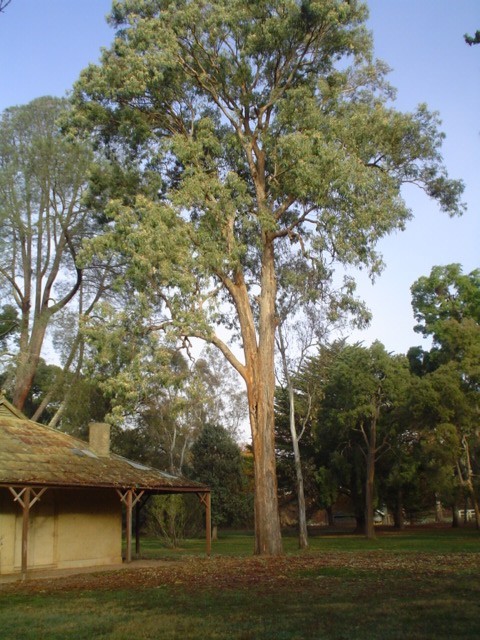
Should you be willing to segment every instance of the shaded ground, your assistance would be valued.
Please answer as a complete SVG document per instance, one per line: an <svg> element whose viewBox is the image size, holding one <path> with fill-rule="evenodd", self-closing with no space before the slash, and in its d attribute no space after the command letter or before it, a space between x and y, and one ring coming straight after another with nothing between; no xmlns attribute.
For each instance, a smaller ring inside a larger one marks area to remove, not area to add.
<svg viewBox="0 0 480 640"><path fill-rule="evenodd" d="M276 558L251 557L247 558L184 558L180 560L146 561L137 561L132 564L81 572L72 570L61 575L34 577L26 581L0 585L1 594L51 593L68 591L146 589L164 586L178 587L183 591L245 589L261 588L263 592L291 589L293 583L302 588L311 580L317 581L320 575L339 576L352 572L358 576L375 574L378 585L394 574L410 574L418 577L427 578L455 576L459 573L480 583L480 554L463 553L445 554L396 553L377 551L365 551L360 553L344 552L308 553L297 556L284 556Z"/></svg>
<svg viewBox="0 0 480 640"><path fill-rule="evenodd" d="M295 539L286 539L287 555L276 558L265 558L242 555L249 547L249 537L232 534L217 543L215 556L209 559L199 552L201 545L188 548L161 560L148 560L111 568L59 576L0 585L0 640L263 640L469 640L480 636L480 539L477 532L443 532L439 534L425 531L408 535L386 534L371 542L349 535L318 539L318 547L304 553L295 548Z"/></svg>

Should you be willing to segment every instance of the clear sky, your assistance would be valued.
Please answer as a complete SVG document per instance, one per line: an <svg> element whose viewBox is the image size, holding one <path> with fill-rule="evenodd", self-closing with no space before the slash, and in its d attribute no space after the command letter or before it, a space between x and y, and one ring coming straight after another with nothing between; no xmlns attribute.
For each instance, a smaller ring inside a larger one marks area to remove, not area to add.
<svg viewBox="0 0 480 640"><path fill-rule="evenodd" d="M387 269L373 285L360 273L358 292L366 301L374 316L371 328L365 332L352 334L352 339L362 340L368 345L375 339L380 339L389 350L404 354L410 346L422 343L422 338L412 331L414 322L410 304L410 286L418 277L429 274L432 266L457 262L462 264L466 273L480 266L480 45L468 47L462 36L480 29L480 0L370 0L370 27L373 31L376 55L392 67L390 81L398 90L397 107L403 110L413 110L418 103L426 102L432 110L439 111L447 137L444 146L444 157L450 175L466 183L465 200L469 209L461 219L449 219L418 189L410 189L404 194L415 217L405 232L392 235L380 243ZM0 111L10 106L24 104L41 95L63 96L69 91L80 72L88 63L97 61L101 46L108 46L114 34L104 20L111 6L111 0L13 0L0 17Z"/></svg>

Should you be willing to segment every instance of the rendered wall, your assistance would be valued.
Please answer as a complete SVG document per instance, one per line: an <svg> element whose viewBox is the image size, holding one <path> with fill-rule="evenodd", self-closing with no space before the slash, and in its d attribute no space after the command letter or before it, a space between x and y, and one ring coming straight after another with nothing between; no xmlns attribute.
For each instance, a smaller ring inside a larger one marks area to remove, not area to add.
<svg viewBox="0 0 480 640"><path fill-rule="evenodd" d="M28 570L54 568L72 568L121 563L121 505L119 497L114 490L59 490L48 489L37 503L31 507L28 542ZM14 502L9 490L0 489L0 574L19 572L21 567L22 509Z"/></svg>

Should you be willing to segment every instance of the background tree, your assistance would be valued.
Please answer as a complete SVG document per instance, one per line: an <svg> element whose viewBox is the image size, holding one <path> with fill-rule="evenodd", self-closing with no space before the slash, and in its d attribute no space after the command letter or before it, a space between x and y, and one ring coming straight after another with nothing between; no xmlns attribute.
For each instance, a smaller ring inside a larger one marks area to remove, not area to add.
<svg viewBox="0 0 480 640"><path fill-rule="evenodd" d="M479 466L477 455L480 444L478 433L478 411L480 391L480 271L476 270L464 275L459 264L433 267L429 276L420 278L412 287L412 304L417 322L416 331L432 338L432 348L427 354L423 353L423 360L428 366L425 374L419 365L423 351L417 350L417 365L438 392L437 410L442 412L436 420L441 424L448 423L454 427L461 451L456 463L457 481L466 489L475 510L477 527L480 527L480 515L476 477Z"/></svg>
<svg viewBox="0 0 480 640"><path fill-rule="evenodd" d="M170 341L160 342L157 335L146 330L128 304L121 310L112 305L102 304L85 326L88 349L86 361L86 370L90 379L96 382L111 404L111 411L108 418L115 426L113 441L118 451L124 455L156 467L168 469L173 474L181 474L191 445L202 424L202 403L208 402L208 396L200 400L198 386L193 380L193 374L186 359Z"/></svg>
<svg viewBox="0 0 480 640"><path fill-rule="evenodd" d="M229 432L222 426L210 424L206 424L192 446L191 471L191 477L209 486L212 493L212 514L213 538L216 539L218 526L231 526L243 522L246 517L243 467L241 450Z"/></svg>
<svg viewBox="0 0 480 640"><path fill-rule="evenodd" d="M19 327L19 321L17 309L13 305L5 304L0 308L0 347L2 356L5 349L6 351L8 342L18 331Z"/></svg>
<svg viewBox="0 0 480 640"><path fill-rule="evenodd" d="M461 264L451 264L444 266L436 266L432 268L430 275L419 278L412 286L412 305L417 324L414 329L425 337L431 336L433 341L432 351L437 354L437 363L441 364L453 360L465 367L475 366L477 352L480 342L480 269L475 270L468 274L463 274Z"/></svg>
<svg viewBox="0 0 480 640"><path fill-rule="evenodd" d="M269 0L253 3L246 0L216 0L207 4L163 1L135 0L114 3L110 23L119 30L112 47L103 53L101 65L84 70L74 92L76 114L71 127L95 131L120 161L133 157L153 181L161 182L154 198L141 195L130 203L120 198L110 203L109 214L116 224L94 249L103 256L116 249L129 260L136 289L150 292L178 334L199 337L217 346L246 383L255 465L255 552L275 554L282 550L278 512L274 436L274 362L276 318L276 255L279 242L286 241L293 258L305 251L322 266L325 256L334 257L337 263L363 265L376 272L381 262L374 249L378 239L393 229L403 227L410 214L399 193L402 182L417 182L450 214L460 213L462 184L448 179L439 154L441 139L436 118L423 105L413 114L400 114L389 105L394 94L385 81L386 66L373 61L371 39L364 26L368 11L361 2ZM243 363L215 330L222 323L242 336Z"/></svg>
<svg viewBox="0 0 480 640"><path fill-rule="evenodd" d="M379 498L393 516L395 528L404 528L406 518L413 522L419 515L430 511L440 497L445 500L444 504L453 505L453 494L454 470L451 457L456 455L456 449L442 424L442 420L446 420L446 414L438 409L441 405L437 391L432 385L428 376L420 378L413 375L411 379L406 395L401 404L394 407L397 426L391 437L388 449L379 461L377 468Z"/></svg>
<svg viewBox="0 0 480 640"><path fill-rule="evenodd" d="M277 314L278 320L276 344L279 357L281 374L277 375L280 385L285 388L285 393L281 394L282 402L288 397L288 418L295 471L298 514L299 548L307 548L308 542L307 519L302 459L300 451L300 442L305 435L307 440L310 434L308 430L312 405L312 391L308 384L301 384L300 375L310 353L328 338L329 333L338 330L349 322L358 327L365 326L369 319L369 315L362 304L354 298L355 284L346 277L342 287L335 289L331 282L332 271L319 270L317 261L310 261L308 254L300 257L293 262L289 258L287 250L287 261L283 264L277 259L278 284ZM299 395L301 410L296 409L296 399ZM284 408L280 403L276 409ZM277 428L277 436L281 430Z"/></svg>
<svg viewBox="0 0 480 640"><path fill-rule="evenodd" d="M405 357L389 355L380 343L376 342L368 349L359 345L346 345L332 365L324 392L324 397L319 418L323 428L337 433L337 440L344 443L337 450L350 450L349 455L352 467L352 478L357 486L355 494L358 490L358 480L362 478L364 502L365 534L370 538L374 537L375 475L375 466L378 459L387 449L395 431L396 424L392 416L394 407L401 404L409 382L408 364Z"/></svg>
<svg viewBox="0 0 480 640"><path fill-rule="evenodd" d="M476 30L474 37L467 34L464 35L465 42L469 45L480 44L480 30Z"/></svg>
<svg viewBox="0 0 480 640"><path fill-rule="evenodd" d="M224 419L232 436L238 436L239 423L245 416L243 395L236 378L230 368L225 371L226 363L207 350L203 350L196 359L186 357L174 342L150 329L151 317L144 319L137 313L138 298L132 307L127 297L122 308L117 304L102 303L84 325L86 340L85 372L94 385L98 386L111 405L109 418L114 424L113 442L116 449L124 455L156 467L169 469L172 474L183 474L189 462L191 447L204 425L216 419Z"/></svg>
<svg viewBox="0 0 480 640"><path fill-rule="evenodd" d="M32 385L47 330L55 319L73 300L81 289L83 274L77 263L77 253L82 239L91 231L92 221L89 210L81 201L86 189L88 173L93 161L93 155L88 145L68 140L61 135L58 119L69 107L64 100L46 97L37 99L25 106L8 109L2 114L0 123L0 287L5 301L15 306L19 313L18 349L13 376L13 401L19 409L23 408Z"/></svg>
<svg viewBox="0 0 480 640"><path fill-rule="evenodd" d="M235 370L230 367L219 351L207 344L202 350L196 359L192 368L198 385L197 404L201 411L200 419L202 423L221 424L237 440L241 440L248 419L246 397L242 382Z"/></svg>

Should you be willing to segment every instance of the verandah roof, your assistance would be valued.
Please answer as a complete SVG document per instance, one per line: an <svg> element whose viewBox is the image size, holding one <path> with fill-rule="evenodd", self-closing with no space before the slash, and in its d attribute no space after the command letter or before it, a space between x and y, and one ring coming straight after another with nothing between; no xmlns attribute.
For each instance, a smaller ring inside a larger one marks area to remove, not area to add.
<svg viewBox="0 0 480 640"><path fill-rule="evenodd" d="M91 449L88 443L64 433L29 420L7 401L4 396L0 394L0 486L27 485L40 487L99 488L133 489L155 493L209 492L209 487L180 476L175 476L165 472L127 459L112 453L106 456L100 456Z"/></svg>

